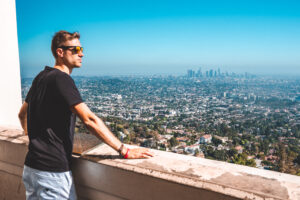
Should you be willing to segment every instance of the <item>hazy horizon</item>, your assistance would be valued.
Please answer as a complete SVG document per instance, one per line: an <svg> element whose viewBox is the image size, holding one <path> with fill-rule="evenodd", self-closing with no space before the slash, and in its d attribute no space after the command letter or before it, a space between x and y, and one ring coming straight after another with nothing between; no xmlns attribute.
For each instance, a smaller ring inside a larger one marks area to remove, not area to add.
<svg viewBox="0 0 300 200"><path fill-rule="evenodd" d="M140 73L114 74L108 74L110 73L102 74L83 73L79 72L83 70L78 69L74 69L71 75L73 77L84 77L88 78L99 77L109 77L113 78L126 77L169 77L167 76L182 77L187 76L187 71L183 71L182 73L153 73ZM288 73L287 74L281 73L275 74L277 73L257 73L241 72L240 73L233 71L222 71L221 69L221 73L228 73L231 77L233 72L237 76L244 75L246 73L249 75L254 75L255 77L266 78L295 78L300 79L300 74L296 74ZM41 70L36 72L36 74L33 73L32 76L21 76L22 79L33 79L40 71L44 69L42 66ZM205 76L205 74L207 70L203 71L202 69L202 77L194 77L201 80L201 79L210 78ZM194 70L197 74L197 69L190 68L188 68ZM215 71L217 71L217 69L216 69L211 68Z"/></svg>
<svg viewBox="0 0 300 200"><path fill-rule="evenodd" d="M281 76L296 77L300 77L300 73L295 73L295 71L277 70L271 69L267 70L266 68L262 70L246 70L245 68L239 69L241 68L229 68L215 67L208 68L210 67L187 67L177 68L175 72L172 67L168 68L164 68L163 70L151 71L140 71L135 71L128 72L128 67L123 68L124 71L120 70L116 71L110 69L103 66L100 67L102 71L98 71L92 68L86 70L87 66L82 66L82 67L74 69L71 75L74 76L87 76L85 77L102 76L153 76L158 75L166 76L170 75L175 76L182 76L187 75L187 70L193 70L197 72L199 68L201 68L202 73L205 75L205 72L211 70L217 71L219 68L221 71L221 73L227 73L232 74L230 73L243 74L248 73L253 75L264 76ZM21 67L21 78L33 78L48 65L45 65L28 71L28 67ZM54 67L51 64L50 67ZM282 69L287 69L283 67Z"/></svg>

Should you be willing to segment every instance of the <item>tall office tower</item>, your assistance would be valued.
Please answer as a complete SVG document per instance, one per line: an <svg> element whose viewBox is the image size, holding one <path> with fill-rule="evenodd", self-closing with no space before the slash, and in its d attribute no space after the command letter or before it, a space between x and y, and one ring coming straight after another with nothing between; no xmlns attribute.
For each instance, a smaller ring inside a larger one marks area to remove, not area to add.
<svg viewBox="0 0 300 200"><path fill-rule="evenodd" d="M217 77L217 71L214 71L214 77Z"/></svg>
<svg viewBox="0 0 300 200"><path fill-rule="evenodd" d="M202 77L202 73L201 68L199 68L197 73L196 76L197 77Z"/></svg>
<svg viewBox="0 0 300 200"><path fill-rule="evenodd" d="M196 71L192 70L192 77L195 77L195 72Z"/></svg>
<svg viewBox="0 0 300 200"><path fill-rule="evenodd" d="M245 78L249 78L249 75L246 71L245 74Z"/></svg>
<svg viewBox="0 0 300 200"><path fill-rule="evenodd" d="M187 69L187 77L190 78L192 77L192 73L193 71L189 69L188 71Z"/></svg>
<svg viewBox="0 0 300 200"><path fill-rule="evenodd" d="M213 77L213 70L212 68L209 72L209 77Z"/></svg>
<svg viewBox="0 0 300 200"><path fill-rule="evenodd" d="M187 74L188 78L192 78L195 77L195 71L194 71L190 69L190 70L187 71Z"/></svg>
<svg viewBox="0 0 300 200"><path fill-rule="evenodd" d="M218 76L221 76L220 68L218 68Z"/></svg>
<svg viewBox="0 0 300 200"><path fill-rule="evenodd" d="M209 73L210 72L206 71L206 77L209 77Z"/></svg>

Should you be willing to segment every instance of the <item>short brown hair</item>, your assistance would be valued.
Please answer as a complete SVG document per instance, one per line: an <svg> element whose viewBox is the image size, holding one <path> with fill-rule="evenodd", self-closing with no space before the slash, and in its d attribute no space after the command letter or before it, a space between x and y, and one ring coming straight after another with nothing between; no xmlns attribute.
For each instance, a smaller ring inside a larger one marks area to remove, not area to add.
<svg viewBox="0 0 300 200"><path fill-rule="evenodd" d="M61 46L67 41L75 39L80 39L80 35L79 32L70 33L70 32L65 31L61 30L61 31L55 33L55 35L53 37L51 45L51 50L54 57L57 58L56 49Z"/></svg>

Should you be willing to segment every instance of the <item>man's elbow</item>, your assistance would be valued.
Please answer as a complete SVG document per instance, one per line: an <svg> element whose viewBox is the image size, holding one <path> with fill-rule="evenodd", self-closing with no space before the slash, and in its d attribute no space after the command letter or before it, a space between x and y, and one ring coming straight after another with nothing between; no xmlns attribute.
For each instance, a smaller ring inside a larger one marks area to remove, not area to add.
<svg viewBox="0 0 300 200"><path fill-rule="evenodd" d="M82 121L85 126L89 129L92 127L93 127L94 122L93 121L91 118L85 118L87 119L83 119Z"/></svg>
<svg viewBox="0 0 300 200"><path fill-rule="evenodd" d="M18 113L18 118L21 120L23 120L26 116L27 115L21 112Z"/></svg>
<svg viewBox="0 0 300 200"><path fill-rule="evenodd" d="M27 112L28 104L25 102L22 106L18 114L19 119L21 120L26 118L27 116Z"/></svg>
<svg viewBox="0 0 300 200"><path fill-rule="evenodd" d="M83 124L85 125L88 130L92 131L92 132L98 128L99 124L97 119L94 115L90 115L90 116L82 120Z"/></svg>

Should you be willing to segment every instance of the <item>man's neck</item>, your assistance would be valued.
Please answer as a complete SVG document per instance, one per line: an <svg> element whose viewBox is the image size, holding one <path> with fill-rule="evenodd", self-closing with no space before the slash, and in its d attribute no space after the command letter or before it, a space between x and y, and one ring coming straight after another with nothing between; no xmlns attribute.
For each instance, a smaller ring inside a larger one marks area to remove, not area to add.
<svg viewBox="0 0 300 200"><path fill-rule="evenodd" d="M61 64L55 64L54 68L61 70L61 71L66 73L70 75L72 72L72 68L69 68L68 66Z"/></svg>

